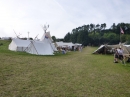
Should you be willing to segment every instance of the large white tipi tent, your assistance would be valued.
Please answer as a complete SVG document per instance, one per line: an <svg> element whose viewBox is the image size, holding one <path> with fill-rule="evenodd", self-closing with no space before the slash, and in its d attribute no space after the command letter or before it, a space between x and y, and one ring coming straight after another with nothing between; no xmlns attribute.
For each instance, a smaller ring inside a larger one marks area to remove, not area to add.
<svg viewBox="0 0 130 97"><path fill-rule="evenodd" d="M28 53L39 55L54 55L54 51L58 51L57 50L55 46L52 41L53 41L50 35L50 32L46 32L46 34L45 32L40 41L31 41L31 42L27 48L24 50Z"/></svg>
<svg viewBox="0 0 130 97"><path fill-rule="evenodd" d="M31 41L31 42L27 48L25 50L27 53L39 55L55 55L53 54L54 52L50 44L46 42L36 41Z"/></svg>

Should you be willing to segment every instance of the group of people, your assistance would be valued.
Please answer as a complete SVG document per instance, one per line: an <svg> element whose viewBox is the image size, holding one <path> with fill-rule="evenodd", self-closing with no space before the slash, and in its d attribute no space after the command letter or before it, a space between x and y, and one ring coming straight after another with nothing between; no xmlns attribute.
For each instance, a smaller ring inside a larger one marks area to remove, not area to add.
<svg viewBox="0 0 130 97"><path fill-rule="evenodd" d="M124 60L123 55L123 49L122 51L121 46L119 49L115 48L114 58L114 62L117 63L118 63L118 58L123 64L123 58Z"/></svg>

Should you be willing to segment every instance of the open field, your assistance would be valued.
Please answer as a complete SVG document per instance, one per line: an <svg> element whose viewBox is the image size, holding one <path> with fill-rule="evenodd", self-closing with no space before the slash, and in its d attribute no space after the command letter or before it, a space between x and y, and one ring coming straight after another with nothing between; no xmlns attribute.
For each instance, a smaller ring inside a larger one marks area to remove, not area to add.
<svg viewBox="0 0 130 97"><path fill-rule="evenodd" d="M40 56L32 55L20 52L14 52L7 50L9 42L10 41L0 41L0 43L4 43L0 47L0 97L130 97L130 63L125 66L120 63L113 63L113 56L111 55L93 55L92 52L97 48L93 47L87 47L82 50L82 52L69 52L65 55L59 54L54 55L56 56Z"/></svg>

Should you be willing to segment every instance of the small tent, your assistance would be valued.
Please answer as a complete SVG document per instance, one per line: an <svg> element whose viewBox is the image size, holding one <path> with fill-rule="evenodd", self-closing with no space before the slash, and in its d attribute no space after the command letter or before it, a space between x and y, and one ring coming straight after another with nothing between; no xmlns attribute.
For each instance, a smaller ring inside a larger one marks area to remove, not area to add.
<svg viewBox="0 0 130 97"><path fill-rule="evenodd" d="M56 42L57 46L60 47L68 47L72 48L72 46L76 46L71 42L67 42L59 41L61 42Z"/></svg>
<svg viewBox="0 0 130 97"><path fill-rule="evenodd" d="M105 45L101 45L100 47L93 52L93 54L97 54L98 52L98 54L105 53Z"/></svg>
<svg viewBox="0 0 130 97"><path fill-rule="evenodd" d="M29 44L30 44L30 40L24 40L17 38L13 38L15 39L12 39L11 43L9 45L8 49L14 51L24 51Z"/></svg>
<svg viewBox="0 0 130 97"><path fill-rule="evenodd" d="M122 48L123 50L124 55L126 56L130 54L130 46L125 46L127 45L118 44L120 45L101 45L98 49L93 52L93 54L99 53L97 54L113 54L114 53L114 49L117 48Z"/></svg>

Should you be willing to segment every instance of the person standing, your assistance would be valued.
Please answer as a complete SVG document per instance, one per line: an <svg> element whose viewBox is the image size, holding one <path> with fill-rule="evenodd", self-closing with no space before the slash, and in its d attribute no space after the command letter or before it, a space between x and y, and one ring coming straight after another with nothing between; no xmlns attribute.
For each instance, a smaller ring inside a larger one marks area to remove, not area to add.
<svg viewBox="0 0 130 97"><path fill-rule="evenodd" d="M114 62L117 63L118 63L119 54L117 48L115 48L114 58Z"/></svg>
<svg viewBox="0 0 130 97"><path fill-rule="evenodd" d="M119 54L119 58L123 64L123 51L120 47L118 52Z"/></svg>

